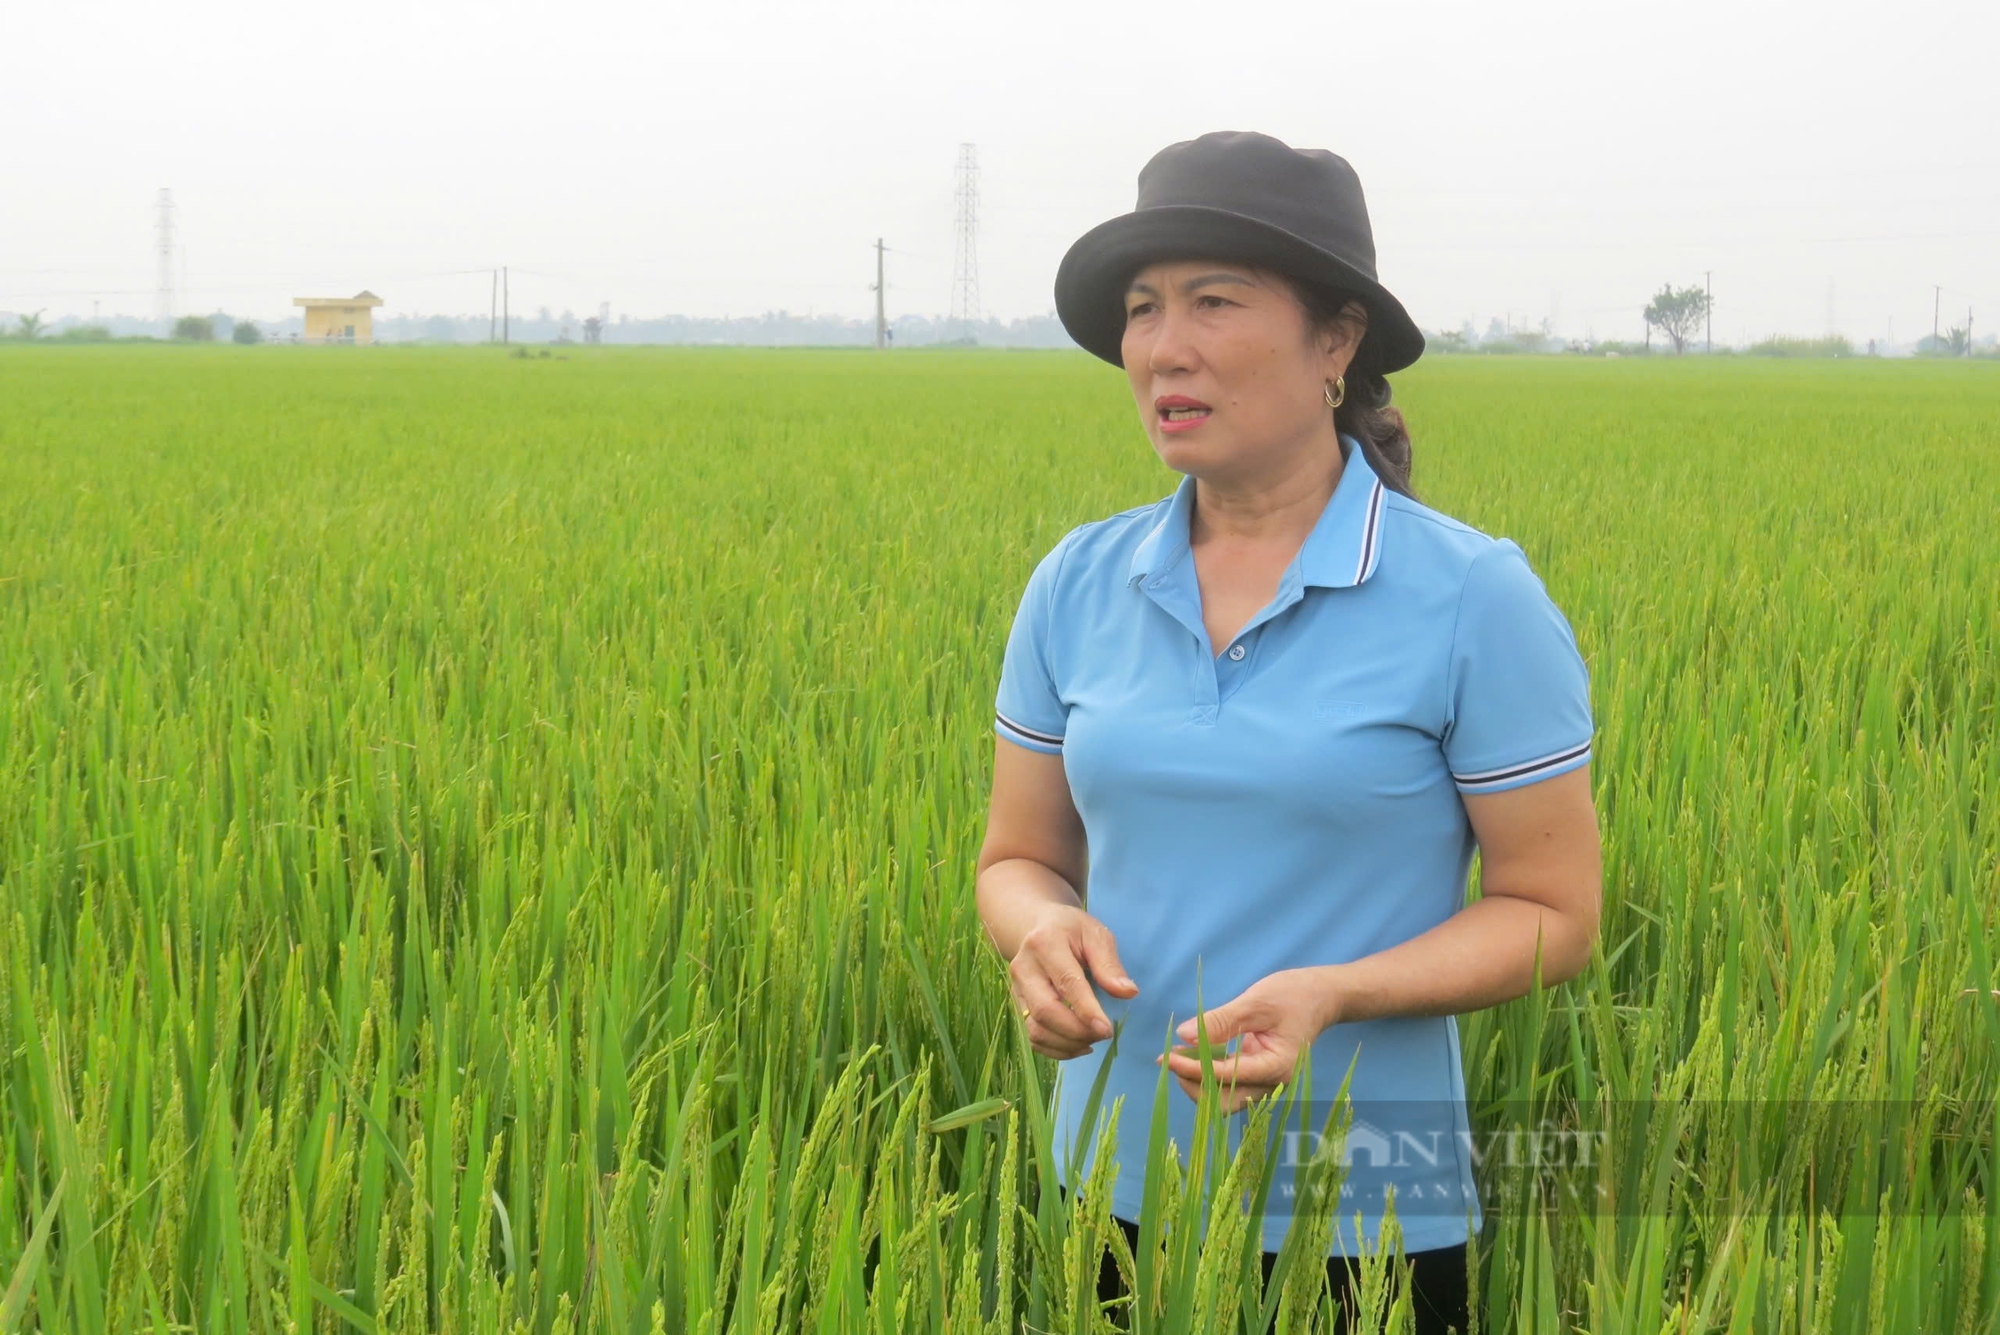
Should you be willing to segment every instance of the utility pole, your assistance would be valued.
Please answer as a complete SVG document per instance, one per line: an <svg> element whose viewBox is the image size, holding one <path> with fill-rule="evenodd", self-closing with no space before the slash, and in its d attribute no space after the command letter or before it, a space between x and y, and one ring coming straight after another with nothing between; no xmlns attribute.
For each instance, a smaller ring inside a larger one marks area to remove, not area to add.
<svg viewBox="0 0 2000 1335"><path fill-rule="evenodd" d="M1966 356L1970 358L1973 354L1973 309L1969 307L1968 311L1966 329Z"/></svg>
<svg viewBox="0 0 2000 1335"><path fill-rule="evenodd" d="M875 346L878 351L886 348L885 288L884 281L884 241L879 236L875 246L877 261L877 273L874 288L876 299L875 328Z"/></svg>
<svg viewBox="0 0 2000 1335"><path fill-rule="evenodd" d="M507 266L502 266L501 272L502 278L502 340L503 344L510 342L510 303L509 278Z"/></svg>
<svg viewBox="0 0 2000 1335"><path fill-rule="evenodd" d="M496 341L498 329L498 310L499 272L496 268L491 274L492 278L489 311L489 343Z"/></svg>
<svg viewBox="0 0 2000 1335"><path fill-rule="evenodd" d="M1712 353L1712 271L1705 271L1705 354Z"/></svg>
<svg viewBox="0 0 2000 1335"><path fill-rule="evenodd" d="M1934 305L1933 338L1935 342L1939 335L1939 314L1941 299L1941 286L1934 285Z"/></svg>

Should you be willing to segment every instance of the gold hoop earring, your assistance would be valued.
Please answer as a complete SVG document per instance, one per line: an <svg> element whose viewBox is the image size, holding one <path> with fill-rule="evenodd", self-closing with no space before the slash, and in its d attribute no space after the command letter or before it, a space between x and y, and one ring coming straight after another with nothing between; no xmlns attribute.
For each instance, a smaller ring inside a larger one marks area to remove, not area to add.
<svg viewBox="0 0 2000 1335"><path fill-rule="evenodd" d="M1336 377L1335 381L1325 387L1323 393L1328 407L1336 409L1344 402L1345 394L1344 375Z"/></svg>

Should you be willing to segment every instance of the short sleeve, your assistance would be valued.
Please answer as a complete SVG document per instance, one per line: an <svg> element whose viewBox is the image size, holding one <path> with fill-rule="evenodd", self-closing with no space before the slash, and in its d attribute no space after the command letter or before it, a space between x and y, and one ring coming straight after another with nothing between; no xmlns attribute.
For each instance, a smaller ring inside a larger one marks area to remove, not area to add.
<svg viewBox="0 0 2000 1335"><path fill-rule="evenodd" d="M1071 535L1066 535L1036 566L1027 583L1006 643L996 702L996 733L1009 742L1045 754L1061 754L1068 713L1060 697L1051 662L1050 650L1055 584Z"/></svg>
<svg viewBox="0 0 2000 1335"><path fill-rule="evenodd" d="M1447 718L1443 738L1444 757L1462 794L1487 794L1521 787L1580 767L1590 760L1592 730L1588 672L1569 625L1515 543L1501 539L1474 560L1463 587L1448 670Z"/></svg>

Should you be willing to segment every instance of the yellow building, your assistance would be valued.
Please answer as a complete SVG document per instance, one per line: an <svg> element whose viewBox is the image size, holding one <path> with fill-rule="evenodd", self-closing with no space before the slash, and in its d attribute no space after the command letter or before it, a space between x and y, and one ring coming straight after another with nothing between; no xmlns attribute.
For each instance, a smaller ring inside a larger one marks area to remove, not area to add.
<svg viewBox="0 0 2000 1335"><path fill-rule="evenodd" d="M372 344L372 309L383 304L383 300L368 291L364 290L351 298L294 298L294 305L304 308L303 342L310 343Z"/></svg>

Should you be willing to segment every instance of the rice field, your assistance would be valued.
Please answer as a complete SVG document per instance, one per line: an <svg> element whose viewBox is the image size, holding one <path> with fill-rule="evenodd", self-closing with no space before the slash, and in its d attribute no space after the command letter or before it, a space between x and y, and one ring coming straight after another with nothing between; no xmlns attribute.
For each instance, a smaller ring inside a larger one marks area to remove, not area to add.
<svg viewBox="0 0 2000 1335"><path fill-rule="evenodd" d="M1054 1067L1027 1051L972 904L1001 647L1027 571L1065 529L1170 491L1117 374L1079 354L596 350L520 361L487 349L0 348L0 1331L1007 1332L1325 1330L1309 1264L1264 1291L1232 1215L1245 1173L1216 1153L1155 1165L1159 1196L1169 1245L1127 1264L1142 1295L1131 1311L1096 1308L1098 1257L1125 1251L1101 1189L1059 1198L1044 1106ZM1607 879L1601 954L1581 979L1460 1021L1474 1123L1619 1124L1572 1197L1547 1180L1489 1216L1477 1250L1485 1330L1990 1333L2000 1321L2000 522L2000 373L1962 364L1431 358L1399 377L1425 500L1527 549L1591 663ZM1378 1329L1404 1326L1376 1257L1363 1284Z"/></svg>

